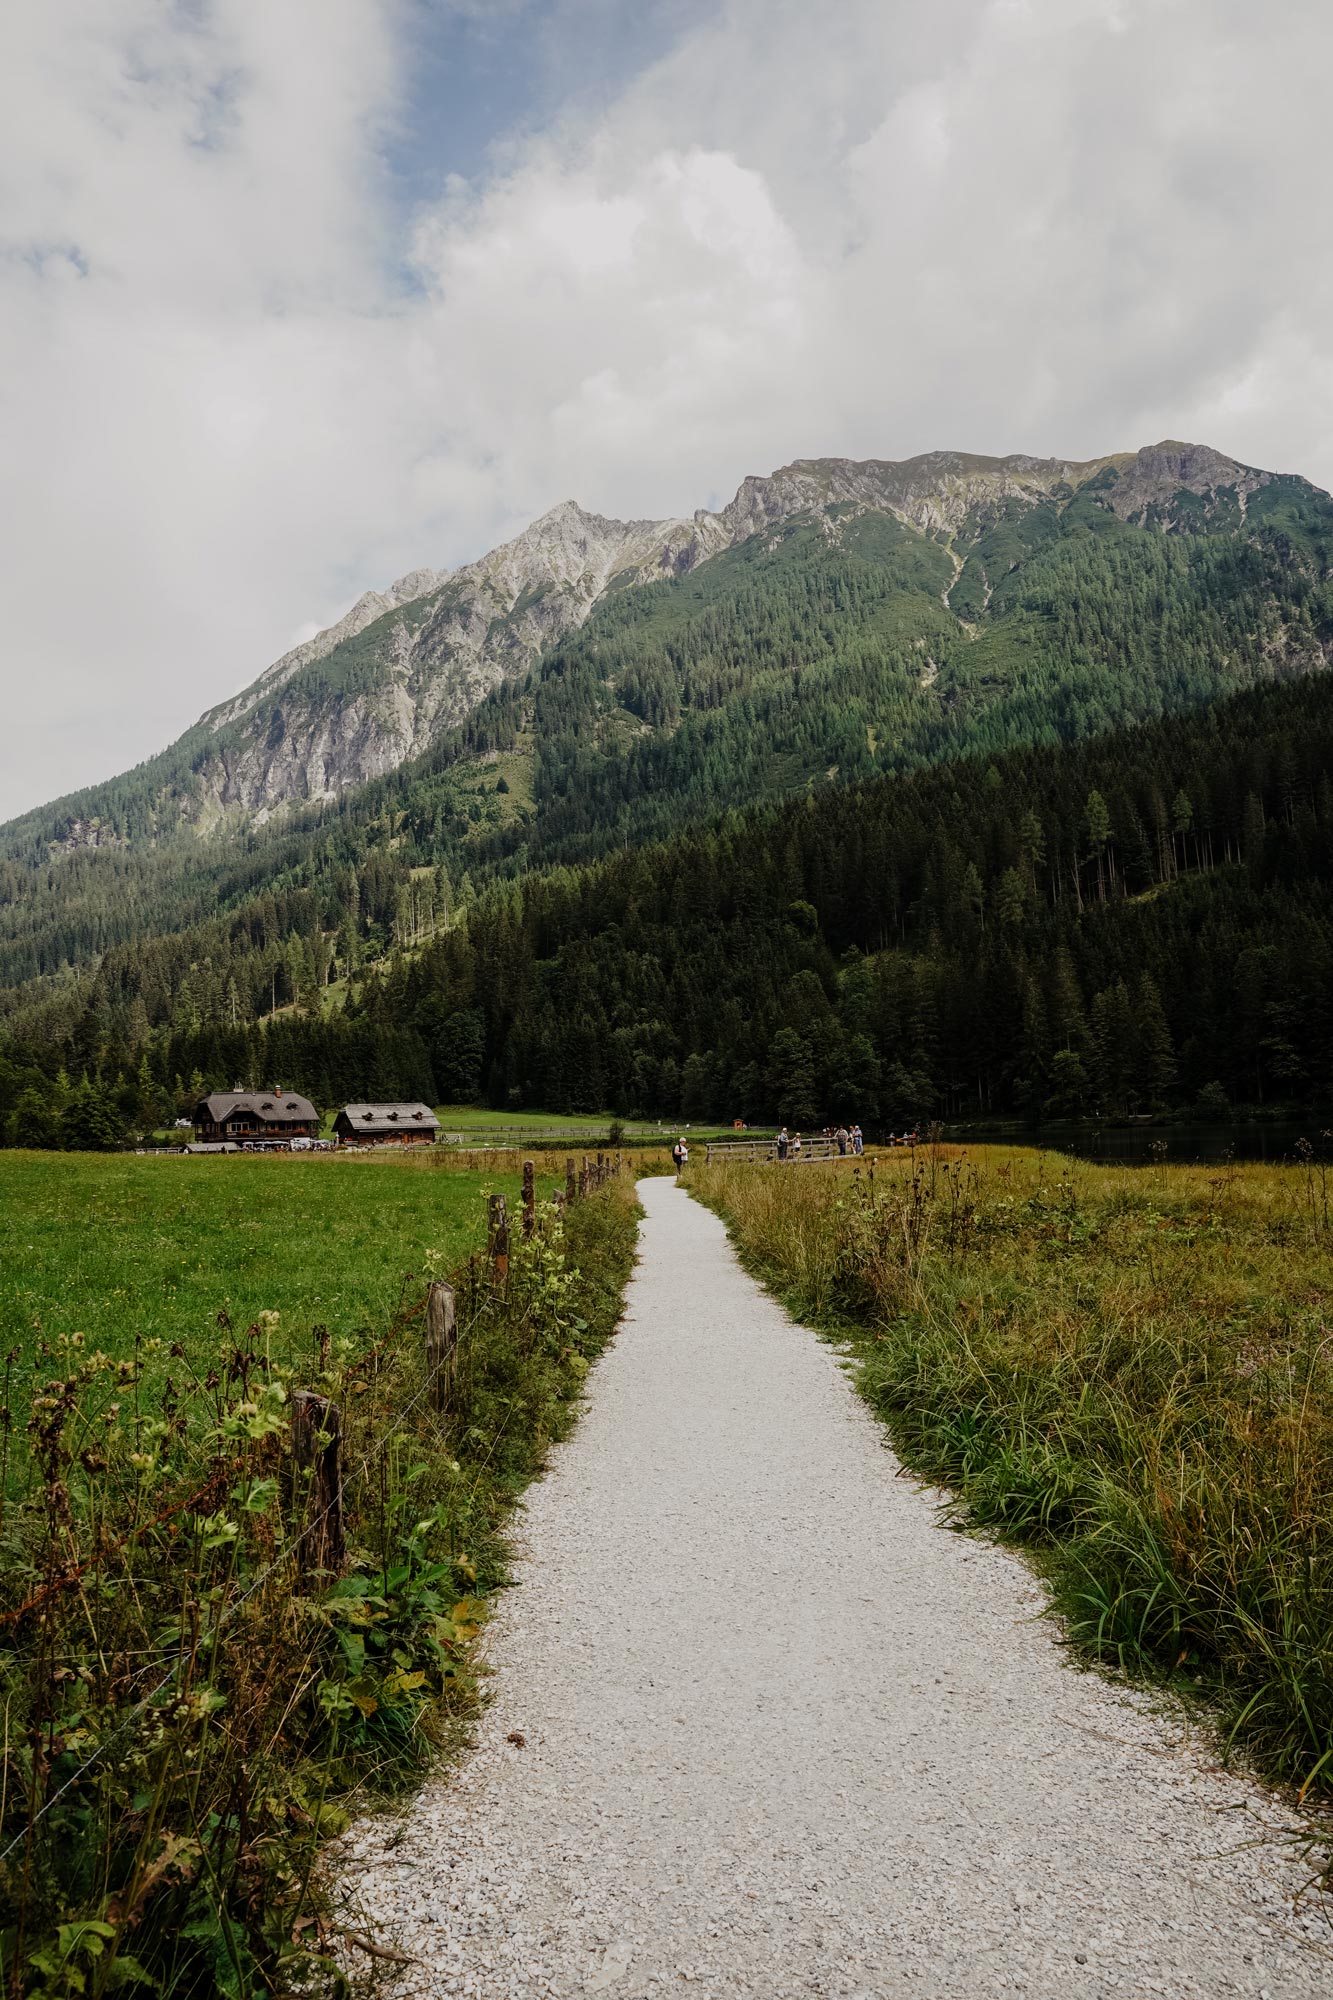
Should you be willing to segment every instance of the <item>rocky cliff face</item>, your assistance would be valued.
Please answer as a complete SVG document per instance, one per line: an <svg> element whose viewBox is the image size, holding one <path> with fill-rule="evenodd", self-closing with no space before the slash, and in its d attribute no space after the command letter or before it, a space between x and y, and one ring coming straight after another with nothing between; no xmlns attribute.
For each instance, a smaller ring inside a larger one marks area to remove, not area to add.
<svg viewBox="0 0 1333 2000"><path fill-rule="evenodd" d="M395 768L463 718L504 678L523 674L552 645L581 624L613 582L624 587L682 574L758 534L770 533L796 517L826 518L830 508L884 512L965 554L968 536L1013 506L1065 505L1085 491L1122 518L1171 529L1184 494L1206 507L1223 503L1243 521L1247 499L1271 478L1205 447L1168 442L1138 452L1084 462L937 452L906 461L800 460L766 477L748 477L727 507L681 519L620 522L586 512L571 500L553 509L512 541L454 573L415 570L381 593L368 592L338 624L284 656L247 689L201 719L205 747L195 757L183 813L203 831L222 820L261 820L296 802L324 799Z"/></svg>

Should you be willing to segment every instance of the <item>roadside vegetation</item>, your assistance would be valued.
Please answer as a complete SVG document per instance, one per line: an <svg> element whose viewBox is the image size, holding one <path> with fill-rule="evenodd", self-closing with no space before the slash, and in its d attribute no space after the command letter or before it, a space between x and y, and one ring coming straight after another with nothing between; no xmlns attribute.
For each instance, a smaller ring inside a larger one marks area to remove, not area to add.
<svg viewBox="0 0 1333 2000"><path fill-rule="evenodd" d="M458 1737L479 1700L470 1651L490 1593L506 1581L505 1515L572 1418L589 1363L614 1331L633 1250L636 1205L628 1176L563 1209L539 1190L531 1236L511 1199L508 1274L484 1253L486 1193L516 1183L517 1156L497 1156L494 1172L440 1171L424 1160L86 1161L13 1155L3 1161L8 1219L33 1247L16 1282L6 1259L8 1476L0 1520L0 1985L7 1995L256 1996L341 1989L340 1959L380 1949L333 1926L319 1887L318 1848L354 1811L414 1782ZM455 1368L432 1375L426 1361L427 1291L434 1279L453 1283L458 1333Z"/></svg>
<svg viewBox="0 0 1333 2000"><path fill-rule="evenodd" d="M690 1187L725 1218L745 1259L807 1320L849 1342L861 1391L914 1471L956 1490L955 1518L1034 1550L1069 1637L1088 1657L1216 1699L1225 1746L1243 1746L1261 1769L1327 1808L1333 1792L1333 1184L1311 1147L1299 1167L1107 1169L1032 1150L935 1146L852 1163L796 1169L693 1164Z"/></svg>

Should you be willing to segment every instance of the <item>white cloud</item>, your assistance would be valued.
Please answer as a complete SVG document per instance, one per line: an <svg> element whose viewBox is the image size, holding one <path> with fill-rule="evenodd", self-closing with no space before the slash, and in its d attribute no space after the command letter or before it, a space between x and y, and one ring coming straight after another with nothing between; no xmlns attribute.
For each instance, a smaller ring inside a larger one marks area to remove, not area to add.
<svg viewBox="0 0 1333 2000"><path fill-rule="evenodd" d="M449 186L429 211L399 215L382 161L423 14L403 0L195 0L11 0L0 25L0 423L7 464L0 574L6 608L0 812L13 811L146 755L359 591L417 564L463 561L567 493L602 511L667 514L725 497L743 474L818 451L897 456L935 446L1089 454L1174 433L1333 484L1333 273L1325 219L1321 89L1333 51L1333 14L1316 0L1258 10L1231 0L851 0L817 9L793 0L730 0L603 110L511 148L489 184Z"/></svg>

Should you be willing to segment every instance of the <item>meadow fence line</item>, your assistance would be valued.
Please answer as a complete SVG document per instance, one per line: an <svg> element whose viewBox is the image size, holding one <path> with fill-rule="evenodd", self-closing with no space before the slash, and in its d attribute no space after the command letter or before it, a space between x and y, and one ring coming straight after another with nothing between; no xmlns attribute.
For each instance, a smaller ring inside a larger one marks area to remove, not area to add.
<svg viewBox="0 0 1333 2000"><path fill-rule="evenodd" d="M524 1162L522 1226L512 1246L504 1196L488 1204L486 1245L414 1299L402 1292L389 1330L358 1356L316 1325L317 1372L303 1383L266 1353L263 1326L235 1333L225 1312L216 1365L173 1342L200 1400L197 1410L166 1379L159 1416L139 1395L153 1341L131 1365L39 1345L68 1375L34 1398L33 1476L19 1519L29 1555L8 1573L3 1832L0 1861L0 1983L18 1995L41 1973L102 1991L114 1959L137 1981L143 1966L243 1993L271 1990L282 1966L327 1947L306 1855L335 1822L339 1791L420 1769L434 1741L418 1720L432 1700L467 1714L477 1598L505 1573L498 1523L552 1435L560 1435L589 1360L613 1327L634 1224L622 1203L580 1223L571 1256L567 1188L537 1203L535 1162ZM574 1201L611 1183L622 1163L588 1160ZM110 1370L112 1395L133 1395L133 1418L118 1426L97 1399ZM145 1518L145 1497L170 1478L177 1492Z"/></svg>

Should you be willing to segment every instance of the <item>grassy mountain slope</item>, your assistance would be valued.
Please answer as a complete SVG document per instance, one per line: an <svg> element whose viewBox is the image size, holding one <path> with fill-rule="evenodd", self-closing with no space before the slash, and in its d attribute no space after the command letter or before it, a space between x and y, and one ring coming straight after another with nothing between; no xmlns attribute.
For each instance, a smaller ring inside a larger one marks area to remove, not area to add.
<svg viewBox="0 0 1333 2000"><path fill-rule="evenodd" d="M101 791L102 830L85 800L12 826L0 872L0 979L12 1019L60 994L59 1020L83 1004L82 968L104 961L101 986L140 997L148 1026L164 1026L181 1006L243 1022L304 996L392 942L414 942L437 925L466 884L659 838L710 814L775 794L913 769L964 754L1076 739L1326 665L1333 647L1333 502L1302 481L1257 474L1190 447L1164 447L1086 469L1079 484L1046 461L967 461L951 455L913 470L817 461L741 490L734 520L678 574L644 579L664 524L547 523L525 556L508 554L498 600L542 563L612 571L585 618L480 698L427 752L336 800L310 801L269 825L241 824L201 842L190 829L169 829L133 776ZM429 627L442 601L477 603L479 586L451 578L382 612L318 657L299 661L264 701L295 698L340 712L373 678L386 626ZM272 733L282 717L254 701L227 725ZM531 582L511 600L510 629L543 613ZM190 756L218 754L195 737L174 782L187 793Z"/></svg>

